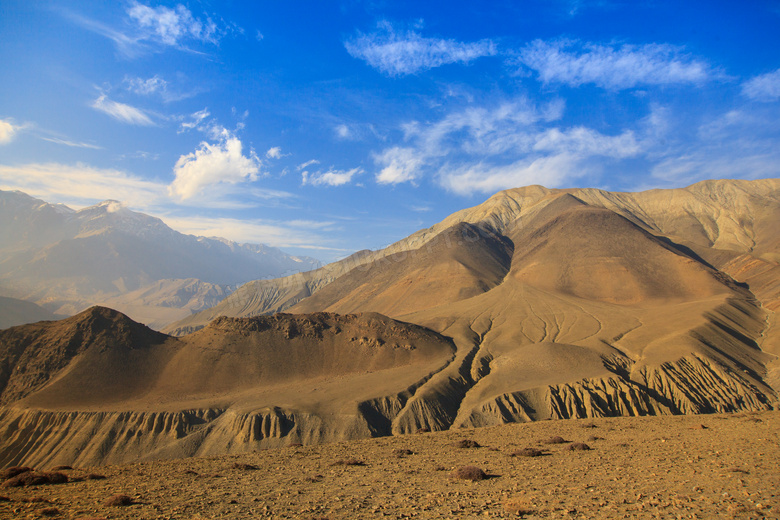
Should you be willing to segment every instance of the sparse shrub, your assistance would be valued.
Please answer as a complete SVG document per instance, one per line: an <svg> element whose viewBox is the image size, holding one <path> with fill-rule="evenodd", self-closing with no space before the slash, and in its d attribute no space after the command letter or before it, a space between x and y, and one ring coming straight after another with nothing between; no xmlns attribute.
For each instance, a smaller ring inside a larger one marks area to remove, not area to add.
<svg viewBox="0 0 780 520"><path fill-rule="evenodd" d="M507 513L520 516L525 515L532 514L534 511L531 506L527 500L519 497L509 498L504 501L504 508Z"/></svg>
<svg viewBox="0 0 780 520"><path fill-rule="evenodd" d="M355 458L349 458L347 459L340 459L331 464L331 466L365 466L365 462Z"/></svg>
<svg viewBox="0 0 780 520"><path fill-rule="evenodd" d="M184 474L198 476L198 474L197 472L193 470L188 469L184 471Z"/></svg>
<svg viewBox="0 0 780 520"><path fill-rule="evenodd" d="M487 474L481 469L475 466L462 466L452 471L451 476L453 478L461 480L478 481L483 480L487 478Z"/></svg>
<svg viewBox="0 0 780 520"><path fill-rule="evenodd" d="M316 475L307 476L304 480L311 483L317 483L322 481L324 477L323 476L319 474L314 474Z"/></svg>
<svg viewBox="0 0 780 520"><path fill-rule="evenodd" d="M587 445L587 444L579 442L575 442L571 444L565 448L570 451L587 451L592 449Z"/></svg>
<svg viewBox="0 0 780 520"><path fill-rule="evenodd" d="M432 429L425 427L421 428L416 429L416 433L430 433Z"/></svg>
<svg viewBox="0 0 780 520"><path fill-rule="evenodd" d="M5 481L1 486L7 488L14 487L18 487L49 484L49 480L46 476L33 472L24 472L13 477Z"/></svg>
<svg viewBox="0 0 780 520"><path fill-rule="evenodd" d="M106 476L99 474L94 473L90 473L85 476L86 481L87 480L102 480L107 478Z"/></svg>
<svg viewBox="0 0 780 520"><path fill-rule="evenodd" d="M543 441L543 443L548 444L564 444L569 442L571 441L566 440L562 437L558 436L553 436Z"/></svg>
<svg viewBox="0 0 780 520"><path fill-rule="evenodd" d="M21 502L28 503L52 503L48 499L41 497L32 497L30 498L23 498L22 497Z"/></svg>
<svg viewBox="0 0 780 520"><path fill-rule="evenodd" d="M514 451L511 455L513 457L536 457L544 455L545 451L534 448L529 447Z"/></svg>
<svg viewBox="0 0 780 520"><path fill-rule="evenodd" d="M103 504L110 507L120 507L129 506L134 504L134 500L130 496L123 494L117 494L108 498Z"/></svg>
<svg viewBox="0 0 780 520"><path fill-rule="evenodd" d="M260 469L256 466L251 464L245 463L240 463L236 462L238 463L234 463L233 468L235 469L247 471L250 470L256 470Z"/></svg>
<svg viewBox="0 0 780 520"><path fill-rule="evenodd" d="M468 439L464 439L455 443L455 446L459 448L477 448L481 446L476 442L476 441Z"/></svg>
<svg viewBox="0 0 780 520"><path fill-rule="evenodd" d="M288 445L290 447L302 447L303 445L302 443L298 442L293 442Z"/></svg>
<svg viewBox="0 0 780 520"><path fill-rule="evenodd" d="M70 470L74 469L71 466L67 465L59 465L54 467L49 471L57 471Z"/></svg>
<svg viewBox="0 0 780 520"><path fill-rule="evenodd" d="M59 472L47 472L42 474L42 475L48 479L47 483L52 484L61 484L69 482L68 476L63 473Z"/></svg>
<svg viewBox="0 0 780 520"><path fill-rule="evenodd" d="M34 470L29 467L14 466L7 468L0 473L0 479L4 480L9 479L23 473L30 472Z"/></svg>
<svg viewBox="0 0 780 520"><path fill-rule="evenodd" d="M61 514L58 508L54 507L48 507L40 510L40 514L44 515L45 516L58 516Z"/></svg>
<svg viewBox="0 0 780 520"><path fill-rule="evenodd" d="M582 428L590 429L597 428L597 425L593 423L586 423L581 425Z"/></svg>
<svg viewBox="0 0 780 520"><path fill-rule="evenodd" d="M412 450L399 448L392 451L393 455L399 458L402 458L406 456L413 455L414 453Z"/></svg>

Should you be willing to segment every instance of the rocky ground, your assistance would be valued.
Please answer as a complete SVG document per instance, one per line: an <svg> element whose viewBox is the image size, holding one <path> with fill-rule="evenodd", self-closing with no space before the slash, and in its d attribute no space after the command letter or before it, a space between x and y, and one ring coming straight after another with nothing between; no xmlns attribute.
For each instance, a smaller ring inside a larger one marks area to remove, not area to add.
<svg viewBox="0 0 780 520"><path fill-rule="evenodd" d="M294 446L237 456L188 459L91 468L57 469L68 477L68 483L0 488L0 518L136 519L277 518L325 519L386 518L780 518L780 412L746 414L598 419L543 422L410 435L313 446ZM531 457L513 453L532 447L543 454ZM483 480L463 480L456 477L463 466L476 467L460 473ZM570 449L573 443L585 443L590 449ZM554 444L546 442L557 436L568 442Z"/></svg>

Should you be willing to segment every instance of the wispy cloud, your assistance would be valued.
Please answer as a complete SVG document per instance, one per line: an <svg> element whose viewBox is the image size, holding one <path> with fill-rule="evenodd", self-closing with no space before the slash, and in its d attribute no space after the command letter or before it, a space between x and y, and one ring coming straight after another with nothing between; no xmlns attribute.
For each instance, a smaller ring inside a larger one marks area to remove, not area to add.
<svg viewBox="0 0 780 520"><path fill-rule="evenodd" d="M175 178L169 188L170 195L182 200L190 199L201 193L205 187L226 183L235 184L256 180L260 174L262 163L253 150L244 156L242 141L227 130L223 128L216 143L201 142L199 148L194 152L180 156L174 167Z"/></svg>
<svg viewBox="0 0 780 520"><path fill-rule="evenodd" d="M303 170L311 166L316 164L320 164L320 160L313 159L308 161L307 161L297 166L296 169L299 171Z"/></svg>
<svg viewBox="0 0 780 520"><path fill-rule="evenodd" d="M201 131L206 131L208 127L204 123L209 116L211 115L207 108L204 109L191 114L189 116L185 116L185 120L181 122L179 132L185 132L193 129L197 129Z"/></svg>
<svg viewBox="0 0 780 520"><path fill-rule="evenodd" d="M489 40L485 40L469 43L448 39L427 38L414 31L397 31L390 22L384 21L378 24L378 31L371 34L362 34L344 43L346 50L351 56L366 61L369 65L390 76L398 76L411 74L448 64L459 63L466 64L481 57L495 55L497 51L495 43Z"/></svg>
<svg viewBox="0 0 780 520"><path fill-rule="evenodd" d="M191 90L187 92L180 92L170 86L169 82L157 75L155 75L149 78L133 77L126 76L123 81L126 90L140 96L152 96L157 97L166 103L180 101L194 96L199 92L195 90Z"/></svg>
<svg viewBox="0 0 780 520"><path fill-rule="evenodd" d="M331 168L325 171L310 172L306 170L302 170L302 184L317 186L323 185L334 186L341 186L350 183L354 177L364 173L364 169L359 167L348 170L339 170Z"/></svg>
<svg viewBox="0 0 780 520"><path fill-rule="evenodd" d="M503 103L493 108L473 107L451 113L439 121L425 124L410 122L403 126L406 145L390 147L374 155L374 161L380 169L375 180L380 184L415 183L424 176L434 176L445 189L461 194L490 191L517 186L524 182L558 185L565 179L598 171L592 158L623 159L636 156L643 151L644 144L630 129L616 135L609 135L581 126L562 128L555 125L563 115L563 103L556 100L539 108L524 100Z"/></svg>
<svg viewBox="0 0 780 520"><path fill-rule="evenodd" d="M332 222L309 222L302 226L300 221L265 220L257 219L243 220L225 217L212 218L191 216L183 217L170 215L161 217L167 224L178 231L199 236L219 236L238 242L262 243L281 248L292 247L305 249L320 250L347 251L335 246L334 241L323 236L322 232L331 226ZM310 232L314 228L318 232Z"/></svg>
<svg viewBox="0 0 780 520"><path fill-rule="evenodd" d="M188 45L193 42L215 45L223 38L232 34L243 34L243 29L235 24L221 19L214 20L209 16L196 17L184 4L179 4L172 8L164 6L152 7L135 1L126 9L127 21L131 28L127 33L103 23L66 10L62 11L65 16L84 28L112 40L121 54L127 58L136 58L147 52L166 47L173 47L182 50L191 51Z"/></svg>
<svg viewBox="0 0 780 520"><path fill-rule="evenodd" d="M517 59L518 64L536 72L543 83L561 83L573 86L594 84L603 88L616 90L632 88L645 85L700 84L719 75L709 64L686 53L683 48L666 44L657 44L609 46L569 40L543 41L535 40L520 50Z"/></svg>
<svg viewBox="0 0 780 520"><path fill-rule="evenodd" d="M780 100L780 68L776 71L760 75L752 78L746 81L742 84L742 93L747 97L754 100L766 102L772 102Z"/></svg>
<svg viewBox="0 0 780 520"><path fill-rule="evenodd" d="M144 126L154 126L155 124L146 112L142 110L129 105L108 99L106 94L102 94L90 105L95 109L102 112L119 121L128 124Z"/></svg>
<svg viewBox="0 0 780 520"><path fill-rule="evenodd" d="M53 143L71 147L91 149L104 149L100 146L89 143L69 141L69 140L52 137L41 137L42 140L48 141Z"/></svg>
<svg viewBox="0 0 780 520"><path fill-rule="evenodd" d="M5 189L20 190L50 202L57 202L72 205L89 205L99 201L116 198L120 192L124 201L136 208L147 209L164 203L167 199L164 184L139 177L121 170L96 168L82 164L70 165L55 163L34 163L18 166L0 165L0 185Z"/></svg>
<svg viewBox="0 0 780 520"><path fill-rule="evenodd" d="M233 24L228 24L221 20L215 21L209 16L199 18L194 16L188 8L181 4L173 8L162 6L152 7L136 2L128 8L127 13L131 20L136 23L144 39L152 40L170 46L179 46L190 39L206 43L217 44L222 37L233 32L243 32Z"/></svg>

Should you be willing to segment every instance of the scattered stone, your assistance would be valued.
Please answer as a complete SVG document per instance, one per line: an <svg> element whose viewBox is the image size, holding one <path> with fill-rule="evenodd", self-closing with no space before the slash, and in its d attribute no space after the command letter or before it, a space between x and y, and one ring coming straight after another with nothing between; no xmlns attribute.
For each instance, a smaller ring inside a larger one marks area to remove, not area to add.
<svg viewBox="0 0 780 520"><path fill-rule="evenodd" d="M504 508L506 512L513 515L517 515L522 516L532 514L534 511L529 503L526 499L519 497L509 498L504 501Z"/></svg>

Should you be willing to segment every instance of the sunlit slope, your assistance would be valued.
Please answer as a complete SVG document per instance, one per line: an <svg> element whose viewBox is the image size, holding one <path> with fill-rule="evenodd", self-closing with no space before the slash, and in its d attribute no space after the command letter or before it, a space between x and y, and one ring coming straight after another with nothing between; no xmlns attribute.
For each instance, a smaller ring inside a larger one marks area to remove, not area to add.
<svg viewBox="0 0 780 520"><path fill-rule="evenodd" d="M387 256L417 250L445 231L460 223L470 224L504 236L509 229L524 226L549 204L563 194L568 194L593 207L609 209L663 240L672 242L698 256L711 252L735 253L766 261L770 268L777 265L780 233L780 179L765 179L753 181L722 180L701 182L685 188L668 190L653 190L636 193L622 193L591 189L554 190L538 186L523 187L499 192L480 205L457 212L435 225L422 230L380 251L362 251L346 259L311 272L273 280L263 280L248 284L213 308L205 310L168 327L165 332L181 334L197 330L219 315L246 316L282 311L315 293L353 269L376 262Z"/></svg>

